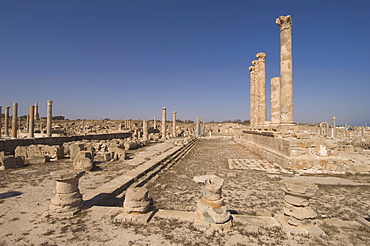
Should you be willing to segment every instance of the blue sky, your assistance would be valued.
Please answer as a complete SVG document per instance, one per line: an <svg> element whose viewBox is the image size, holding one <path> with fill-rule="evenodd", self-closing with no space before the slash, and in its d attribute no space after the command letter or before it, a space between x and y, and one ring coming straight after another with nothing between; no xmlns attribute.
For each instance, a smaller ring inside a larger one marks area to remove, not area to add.
<svg viewBox="0 0 370 246"><path fill-rule="evenodd" d="M46 115L46 100L54 100L53 115L65 115L69 119L83 118L88 119L149 119L161 117L161 107L166 106L169 120L173 111L177 111L177 118L194 120L198 116L204 121L236 119L249 120L249 73L248 68L258 52L266 52L267 85L272 77L279 76L279 28L274 22L278 16L291 14L293 21L293 61L295 121L299 123L313 123L331 120L336 115L338 124L362 125L370 121L370 0L334 1L294 1L182 0L67 1L37 1L0 0L0 55L1 106L9 106L14 102L19 102L19 115L27 114L30 106L38 100L41 116Z"/></svg>

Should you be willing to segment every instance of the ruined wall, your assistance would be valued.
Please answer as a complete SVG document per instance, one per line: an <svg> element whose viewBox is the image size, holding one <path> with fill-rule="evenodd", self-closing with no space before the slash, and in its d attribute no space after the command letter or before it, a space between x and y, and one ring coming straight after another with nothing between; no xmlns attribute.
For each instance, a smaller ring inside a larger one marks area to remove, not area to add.
<svg viewBox="0 0 370 246"><path fill-rule="evenodd" d="M0 151L5 151L14 154L14 151L17 146L28 146L33 144L36 145L40 144L45 145L61 145L66 142L80 141L85 140L103 140L120 139L127 138L132 136L132 132L125 132L123 133L100 134L88 135L83 135L67 137L49 137L45 138L23 139L16 139L0 140Z"/></svg>

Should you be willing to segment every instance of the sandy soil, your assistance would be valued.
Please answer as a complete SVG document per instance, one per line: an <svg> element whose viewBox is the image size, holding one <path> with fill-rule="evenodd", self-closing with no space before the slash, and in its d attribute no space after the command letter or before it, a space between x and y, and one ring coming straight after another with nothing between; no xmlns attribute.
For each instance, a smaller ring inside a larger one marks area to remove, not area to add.
<svg viewBox="0 0 370 246"><path fill-rule="evenodd" d="M162 219L155 217L147 224L113 224L112 219L117 213L117 208L106 206L95 206L80 213L73 219L65 220L57 220L41 216L47 211L55 189L55 181L51 180L49 173L54 170L71 167L69 159L44 165L34 165L19 169L0 171L0 245L174 245L370 245L370 230L353 221L357 217L363 217L370 208L370 186L320 185L318 194L311 201L318 214L320 227L326 232L326 236L291 235L279 227L268 227L235 223L231 231L225 232L199 230L193 227L191 222L172 219ZM194 211L197 200L201 194L200 187L192 180L194 176L206 174L215 174L225 179L223 194L227 206L233 213L243 215L271 216L282 213L283 195L278 183L282 175L270 175L263 171L229 169L227 159L238 159L261 158L243 147L228 139L201 139L187 156L147 185L157 208L169 210ZM84 175L80 181L80 189L82 194L135 167L125 162L109 162L99 164L97 169ZM347 175L341 177L362 183L370 183L370 177L363 175ZM143 149L132 153L133 160Z"/></svg>

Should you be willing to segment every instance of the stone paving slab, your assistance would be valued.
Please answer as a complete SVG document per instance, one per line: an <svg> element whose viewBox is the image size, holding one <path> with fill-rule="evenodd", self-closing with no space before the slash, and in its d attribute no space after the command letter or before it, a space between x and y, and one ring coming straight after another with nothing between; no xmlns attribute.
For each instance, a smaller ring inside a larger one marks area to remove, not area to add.
<svg viewBox="0 0 370 246"><path fill-rule="evenodd" d="M370 183L357 183L351 180L337 177L320 177L308 176L304 176L286 177L282 176L281 179L286 180L290 180L303 183L307 183L321 185L338 185L357 186L370 186Z"/></svg>
<svg viewBox="0 0 370 246"><path fill-rule="evenodd" d="M265 159L261 159L252 158L248 159L228 159L229 168L231 169L252 170L260 170L265 171L269 173L278 173L282 172L284 173L288 172L283 169L283 168L276 164L271 163Z"/></svg>

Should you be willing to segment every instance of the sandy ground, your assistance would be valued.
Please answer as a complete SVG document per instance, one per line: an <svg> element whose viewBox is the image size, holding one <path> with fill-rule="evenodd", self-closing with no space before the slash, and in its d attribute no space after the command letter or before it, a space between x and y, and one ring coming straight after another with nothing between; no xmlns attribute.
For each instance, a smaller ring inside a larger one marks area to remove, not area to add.
<svg viewBox="0 0 370 246"><path fill-rule="evenodd" d="M117 213L117 207L107 206L95 206L80 213L73 219L59 220L42 217L43 213L47 211L55 190L55 183L49 175L50 171L71 167L70 160L65 160L43 165L34 165L18 169L0 171L0 245L168 245L370 245L370 230L354 221L355 217L364 217L370 208L370 186L336 185L319 185L319 192L311 201L318 214L320 227L326 232L326 236L292 235L277 227L235 223L231 231L225 232L195 229L191 222L174 219L153 218L148 224L125 224L113 223L112 219ZM200 187L192 180L194 176L206 174L216 174L225 180L223 195L227 206L234 214L258 216L272 216L282 213L283 195L278 183L281 177L288 174L271 175L263 171L243 169L229 169L228 159L262 159L229 139L201 139L187 156L147 185L158 209L178 211L194 211L197 200L201 194ZM85 174L80 181L81 193L87 192L135 167L132 160L139 159L145 149L131 152L131 166L129 161L100 163L96 170ZM362 175L346 175L340 177L360 183L370 183L370 176ZM114 202L119 205L123 202Z"/></svg>

